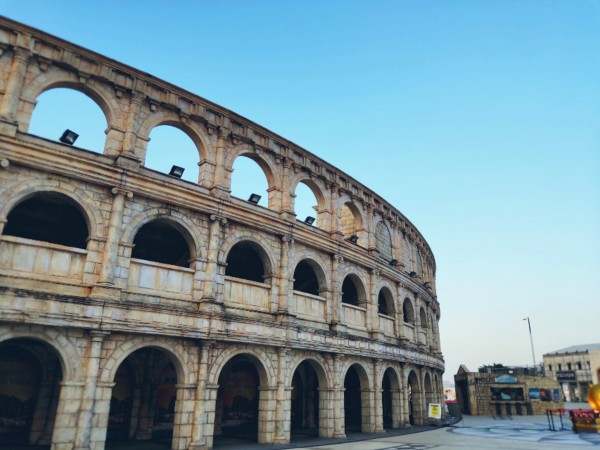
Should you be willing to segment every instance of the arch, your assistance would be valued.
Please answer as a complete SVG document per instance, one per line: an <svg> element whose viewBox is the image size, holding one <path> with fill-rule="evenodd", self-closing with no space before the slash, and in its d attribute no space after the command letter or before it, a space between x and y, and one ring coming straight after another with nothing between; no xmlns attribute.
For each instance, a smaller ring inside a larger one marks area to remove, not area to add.
<svg viewBox="0 0 600 450"><path fill-rule="evenodd" d="M422 305L419 309L419 317L420 327L425 330L427 329L427 316L425 312L425 310L423 306Z"/></svg>
<svg viewBox="0 0 600 450"><path fill-rule="evenodd" d="M266 386L275 385L276 371L271 360L271 355L266 352L262 349L243 345L239 345L231 348L219 348L215 358L210 367L208 381L209 384L218 384L218 380L221 372L226 364L235 357L239 355L243 355L256 362L261 386Z"/></svg>
<svg viewBox="0 0 600 450"><path fill-rule="evenodd" d="M354 203L348 201L343 203L340 210L340 219L341 231L345 239L349 239L353 236L355 236L359 239L355 242L363 247L369 245L366 241L366 233L363 218L361 213Z"/></svg>
<svg viewBox="0 0 600 450"><path fill-rule="evenodd" d="M2 376L0 387L0 417L8 422L0 434L0 448L27 445L49 445L58 407L61 387L60 381L64 381L64 372L60 369L64 364L55 348L42 340L27 338L14 338L0 342L0 372Z"/></svg>
<svg viewBox="0 0 600 450"><path fill-rule="evenodd" d="M77 140L71 144L77 148L81 148L100 154L104 153L106 147L108 122L105 112L95 99L91 98L79 89L60 87L55 87L45 91L38 96L35 106L32 110L27 132L55 142L59 141L64 131L68 129L78 134Z"/></svg>
<svg viewBox="0 0 600 450"><path fill-rule="evenodd" d="M350 273L343 279L341 292L342 298L342 303L351 304L351 305L365 307L367 300L367 294L362 280L356 274Z"/></svg>
<svg viewBox="0 0 600 450"><path fill-rule="evenodd" d="M415 324L415 317L414 310L412 302L409 298L405 298L402 305L404 322L406 323Z"/></svg>
<svg viewBox="0 0 600 450"><path fill-rule="evenodd" d="M104 236L104 223L101 212L97 204L84 189L55 179L43 179L41 180L32 179L6 186L2 194L4 198L9 197L3 206L0 202L0 221L7 218L10 211L18 204L36 195L43 193L54 193L64 195L74 201L81 210L86 222L90 237L97 237ZM6 191L12 194L10 197L6 196Z"/></svg>
<svg viewBox="0 0 600 450"><path fill-rule="evenodd" d="M415 370L410 370L407 377L407 382L406 384L407 388L409 421L410 425L417 425L422 423L421 387L420 386L419 378Z"/></svg>
<svg viewBox="0 0 600 450"><path fill-rule="evenodd" d="M43 192L34 194L15 205L13 209L9 212L3 234L37 240L55 244L84 249L87 247L87 240L89 236L89 232L87 224L89 221L77 202L70 197L61 193Z"/></svg>
<svg viewBox="0 0 600 450"><path fill-rule="evenodd" d="M393 295L391 291L388 287L384 286L379 290L378 299L378 313L394 317L395 316L395 312Z"/></svg>
<svg viewBox="0 0 600 450"><path fill-rule="evenodd" d="M400 378L396 370L392 366L383 367L381 383L381 398L383 421L383 425L384 429L398 428L401 426L402 420L401 412L402 408L401 387Z"/></svg>
<svg viewBox="0 0 600 450"><path fill-rule="evenodd" d="M353 431L368 432L370 424L370 409L372 406L369 394L371 385L368 373L359 361L349 364L345 372L342 385L344 386L344 408L345 428L346 432Z"/></svg>
<svg viewBox="0 0 600 450"><path fill-rule="evenodd" d="M327 436L327 419L328 395L327 388L325 372L322 367L317 361L307 358L300 362L292 372L292 377L290 386L292 390L290 397L290 409L291 413L290 428L292 432L291 437L293 441L294 433L300 433L303 435L317 435L323 437Z"/></svg>
<svg viewBox="0 0 600 450"><path fill-rule="evenodd" d="M83 380L81 364L81 355L76 345L66 336L56 330L40 328L36 326L28 326L23 328L17 327L13 330L8 330L0 335L0 344L15 339L25 339L35 341L39 341L49 346L58 356L64 380Z"/></svg>
<svg viewBox="0 0 600 450"><path fill-rule="evenodd" d="M190 243L194 244L191 236L186 229L174 221L163 219L156 219L146 223L139 229L134 238L131 257L166 264L189 267L194 250L190 249Z"/></svg>
<svg viewBox="0 0 600 450"><path fill-rule="evenodd" d="M278 174L278 170L273 166L269 160L264 157L262 152L256 151L247 145L240 146L238 151L233 150L226 158L225 164L226 174L229 178L228 183L231 192L234 187L234 166L239 157L247 158L256 163L262 172L267 182L268 204L268 209L274 209L275 205L275 198L272 194L280 184ZM241 200L247 200L248 193L244 193ZM261 193L254 191L252 192L262 195Z"/></svg>
<svg viewBox="0 0 600 450"><path fill-rule="evenodd" d="M121 241L128 244L133 244L134 238L142 227L148 223L154 221L165 221L174 226L177 231L181 233L188 243L190 252L190 259L202 257L201 249L202 249L200 237L194 232L198 230L197 225L188 217L177 211L171 210L164 208L149 208L139 212L126 223L123 227L124 231L121 237Z"/></svg>
<svg viewBox="0 0 600 450"><path fill-rule="evenodd" d="M195 361L192 361L190 356L193 352L187 351L178 341L156 338L149 336L122 336L112 352L107 357L106 363L99 373L99 381L111 383L115 378L117 370L122 363L131 355L138 350L146 348L152 349L156 349L166 354L174 366L179 382L187 384L195 384L194 371Z"/></svg>
<svg viewBox="0 0 600 450"><path fill-rule="evenodd" d="M119 106L113 91L108 86L96 82L92 79L88 79L86 83L82 83L79 79L76 73L66 71L58 68L59 67L51 64L48 69L40 73L30 81L24 85L22 92L22 97L28 104L35 105L37 98L46 91L56 88L65 88L75 90L80 92L87 96L95 102L103 112L106 122L109 126L116 125L115 117L118 117ZM33 108L32 106L32 110L28 111L24 123L24 133L28 130Z"/></svg>
<svg viewBox="0 0 600 450"><path fill-rule="evenodd" d="M263 266L263 273L265 278L263 282L267 282L269 278L273 275L273 263L276 259L270 253L270 243L263 236L257 235L251 235L247 233L231 235L223 244L219 253L219 263L223 264L227 264L227 259L233 247L240 243L244 242L254 250L258 255Z"/></svg>
<svg viewBox="0 0 600 450"><path fill-rule="evenodd" d="M261 283L265 283L270 273L269 266L270 262L266 253L261 246L252 241L243 240L237 243L230 249L227 255L227 263L225 271L225 275L257 282Z"/></svg>
<svg viewBox="0 0 600 450"><path fill-rule="evenodd" d="M200 162L205 159L207 152L204 147L204 143L195 130L183 123L166 120L153 127L148 137L148 142L141 140L145 145L143 164L145 168L164 173L168 173L173 164L184 169L181 179L198 184L200 179Z"/></svg>
<svg viewBox="0 0 600 450"><path fill-rule="evenodd" d="M326 289L327 285L325 273L320 265L312 259L306 258L298 262L295 268L293 276L294 279L293 290L307 293L318 296L321 295L321 292Z"/></svg>
<svg viewBox="0 0 600 450"><path fill-rule="evenodd" d="M293 205L293 209L297 216L298 220L304 221L304 214L300 215L298 214L303 211L307 216L314 216L316 219L315 226L319 228L323 228L323 224L327 222L328 202L327 198L323 193L327 191L318 181L311 178L306 177L302 174L292 181L290 189L292 193ZM299 194L298 190L301 184L305 186L312 194L317 205L306 205L305 195ZM314 211L308 211L311 207Z"/></svg>
<svg viewBox="0 0 600 450"><path fill-rule="evenodd" d="M323 389L327 388L327 389L331 388L332 384L331 374L329 373L328 366L320 354L316 354L308 356L300 354L289 362L285 380L284 382L286 386L290 386L292 381L293 374L300 365L306 362L310 364L317 374L319 385Z"/></svg>
<svg viewBox="0 0 600 450"><path fill-rule="evenodd" d="M391 261L393 257L392 240L391 234L387 226L383 220L380 220L375 227L375 246L381 256L387 261Z"/></svg>

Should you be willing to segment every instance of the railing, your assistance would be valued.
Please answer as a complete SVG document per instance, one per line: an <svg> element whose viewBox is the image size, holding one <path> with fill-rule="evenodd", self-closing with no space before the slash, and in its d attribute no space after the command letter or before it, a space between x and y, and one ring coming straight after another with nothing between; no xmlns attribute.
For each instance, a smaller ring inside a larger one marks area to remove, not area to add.
<svg viewBox="0 0 600 450"><path fill-rule="evenodd" d="M226 276L225 281L224 304L234 307L243 307L266 312L270 310L269 306L270 300L270 285L266 284L238 278Z"/></svg>
<svg viewBox="0 0 600 450"><path fill-rule="evenodd" d="M364 308L348 304L342 304L342 320L346 325L364 329L366 328L366 309Z"/></svg>
<svg viewBox="0 0 600 450"><path fill-rule="evenodd" d="M61 277L73 280L81 280L83 276L87 250L18 237L4 235L0 237L0 268L18 272L25 272L29 275L48 277Z"/></svg>
<svg viewBox="0 0 600 450"><path fill-rule="evenodd" d="M383 332L386 335L390 336L394 336L395 334L394 326L395 320L391 317L383 314L379 314L379 331Z"/></svg>
<svg viewBox="0 0 600 450"><path fill-rule="evenodd" d="M298 317L305 318L312 320L324 322L326 321L326 299L322 297L298 291L293 291L293 300L295 308L295 312Z"/></svg>
<svg viewBox="0 0 600 450"><path fill-rule="evenodd" d="M135 291L155 291L152 293L160 292L190 296L192 292L194 270L187 268L169 265L146 260L134 259L132 257L129 272L129 289Z"/></svg>
<svg viewBox="0 0 600 450"><path fill-rule="evenodd" d="M414 325L408 322L404 322L403 324L404 330L404 337L410 341L415 343L415 336Z"/></svg>

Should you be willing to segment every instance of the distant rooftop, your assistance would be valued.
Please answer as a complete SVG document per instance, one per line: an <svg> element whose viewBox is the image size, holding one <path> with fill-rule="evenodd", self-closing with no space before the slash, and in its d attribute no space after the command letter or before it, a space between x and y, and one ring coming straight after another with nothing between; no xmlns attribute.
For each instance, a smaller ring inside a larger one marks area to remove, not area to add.
<svg viewBox="0 0 600 450"><path fill-rule="evenodd" d="M546 353L546 355L550 355L566 353L583 352L592 350L596 350L600 349L600 343L593 343L595 344L590 344L576 345L565 348L550 352Z"/></svg>

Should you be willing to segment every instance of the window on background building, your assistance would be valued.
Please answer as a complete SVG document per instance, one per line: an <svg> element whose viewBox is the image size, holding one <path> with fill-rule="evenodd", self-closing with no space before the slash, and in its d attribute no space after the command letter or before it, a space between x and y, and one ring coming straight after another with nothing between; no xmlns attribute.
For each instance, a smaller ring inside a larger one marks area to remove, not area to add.
<svg viewBox="0 0 600 450"><path fill-rule="evenodd" d="M569 371L572 370L572 365L571 363L567 363L567 367Z"/></svg>
<svg viewBox="0 0 600 450"><path fill-rule="evenodd" d="M577 368L578 370L582 370L582 364L581 362L577 362Z"/></svg>
<svg viewBox="0 0 600 450"><path fill-rule="evenodd" d="M550 363L548 366L548 371L552 371L552 366Z"/></svg>
<svg viewBox="0 0 600 450"><path fill-rule="evenodd" d="M562 370L562 364L559 363L558 365L558 369L559 371Z"/></svg>

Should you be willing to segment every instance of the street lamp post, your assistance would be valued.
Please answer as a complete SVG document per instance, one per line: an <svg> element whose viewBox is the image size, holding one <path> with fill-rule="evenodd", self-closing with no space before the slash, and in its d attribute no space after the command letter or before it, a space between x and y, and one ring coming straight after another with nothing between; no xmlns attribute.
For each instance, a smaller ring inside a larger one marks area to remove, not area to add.
<svg viewBox="0 0 600 450"><path fill-rule="evenodd" d="M530 339L532 354L534 368L536 368L536 364L534 347L531 328L530 319L531 318L527 317L522 320L527 320L529 329Z"/></svg>

